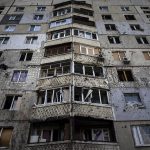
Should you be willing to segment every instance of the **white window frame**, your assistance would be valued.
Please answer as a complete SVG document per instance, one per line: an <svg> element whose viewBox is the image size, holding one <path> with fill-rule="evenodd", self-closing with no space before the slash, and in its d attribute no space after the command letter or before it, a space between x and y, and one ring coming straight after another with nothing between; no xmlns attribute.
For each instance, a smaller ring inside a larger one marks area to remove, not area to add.
<svg viewBox="0 0 150 150"><path fill-rule="evenodd" d="M30 53L32 53L33 56L33 52L32 51L30 52L21 52L20 55L19 61L27 61L26 58L27 60L27 55ZM23 53L25 53L25 57L24 60L20 60L21 57ZM32 58L31 57L31 59L32 59Z"/></svg>
<svg viewBox="0 0 150 150"><path fill-rule="evenodd" d="M29 31L34 32L40 31L41 29L41 25L30 25L30 27ZM33 30L30 29L34 28L33 29Z"/></svg>
<svg viewBox="0 0 150 150"><path fill-rule="evenodd" d="M8 32L13 32L15 29L16 25L6 25L5 27L5 31Z"/></svg>
<svg viewBox="0 0 150 150"><path fill-rule="evenodd" d="M148 126L150 129L150 125L134 125L136 126L132 126L132 131L135 143L136 146L150 146L150 141L149 144L144 144L144 142L140 129L140 127L144 126L142 127Z"/></svg>
<svg viewBox="0 0 150 150"><path fill-rule="evenodd" d="M85 53L82 53L82 47L86 49L86 54L87 55L89 55L89 49L91 49L93 54L92 55L92 56L96 54L95 53L94 48L86 46L80 45L80 52L81 54L85 54Z"/></svg>
<svg viewBox="0 0 150 150"><path fill-rule="evenodd" d="M92 103L91 98L92 98L93 90L94 89L90 88L86 87L88 88L84 87L78 87L83 89L81 89L82 91L81 95L82 99L81 97L82 100L81 101L77 101L74 99L75 102L89 103L94 104L108 105L109 105L109 98L108 91L106 90L101 89L97 88L95 89L98 90L99 98L99 103ZM107 95L107 98L108 104L103 104L102 102L101 95L101 91L105 91ZM87 89L88 91L88 92L85 98L84 99L84 94L83 93L84 89ZM90 102L89 100L88 102L84 100L87 99L90 95ZM74 92L75 92L75 88L76 88L74 85ZM75 93L73 94L75 95Z"/></svg>
<svg viewBox="0 0 150 150"><path fill-rule="evenodd" d="M33 18L34 20L39 21L43 19L43 15L41 14L35 14ZM40 17L41 17L41 18L40 19Z"/></svg>
<svg viewBox="0 0 150 150"><path fill-rule="evenodd" d="M99 9L102 11L108 11L108 9L109 11L108 6L99 6Z"/></svg>
<svg viewBox="0 0 150 150"><path fill-rule="evenodd" d="M38 6L37 9L37 11L45 11L46 10L46 6ZM44 9L43 10L43 8L44 8Z"/></svg>
<svg viewBox="0 0 150 150"><path fill-rule="evenodd" d="M29 35L27 38L26 36L25 44L35 44L38 38L37 36L32 36L30 37ZM35 39L34 40L34 38L35 38Z"/></svg>
<svg viewBox="0 0 150 150"><path fill-rule="evenodd" d="M67 11L67 8L64 8L64 10L60 9L61 10L57 10L57 15L56 16L61 16L69 14ZM72 8L68 7L70 10L71 8L71 10L70 14L72 12ZM54 15L53 13L53 17L55 17Z"/></svg>
<svg viewBox="0 0 150 150"><path fill-rule="evenodd" d="M65 30L61 30L63 31L57 32L55 34L55 31L52 35L52 40L55 40L67 37L71 36L71 30L72 29L67 29ZM66 36L66 30L69 30L70 30L70 35L68 35ZM60 36L63 32L64 36L62 37ZM53 36L58 35L57 38L56 38Z"/></svg>
<svg viewBox="0 0 150 150"><path fill-rule="evenodd" d="M97 35L98 34L90 32L78 29L74 29L73 30L73 35L79 37L87 39L95 40L99 39L97 37ZM78 35L75 35L74 32L76 30L78 31ZM96 35L96 39L93 38L93 34L95 34ZM90 34L90 37L89 39L89 35L86 34Z"/></svg>
<svg viewBox="0 0 150 150"><path fill-rule="evenodd" d="M50 23L50 28L56 27L68 24L72 23L72 18L67 18L65 19L64 19L53 22Z"/></svg>
<svg viewBox="0 0 150 150"><path fill-rule="evenodd" d="M27 70L14 70L12 77L11 83L12 82L14 82L19 83L17 82L21 83L24 82L22 83L26 82L27 77L28 73L28 71ZM19 75L17 81L13 81L13 78L15 71L18 71L19 73ZM22 72L26 72L26 77L25 81L20 81L20 79Z"/></svg>
<svg viewBox="0 0 150 150"><path fill-rule="evenodd" d="M65 86L67 87L62 87L53 89L47 89L43 92L45 93L44 98L44 103L40 104L36 104L38 105L45 106L51 104L60 104L66 102L64 98L64 94L63 90L64 88L68 87L68 91L69 95L68 94L68 99L70 99L71 94L70 96L71 89L70 88L72 87L69 86ZM58 96L61 96L56 100L58 101L54 101L54 98L55 90L58 90L59 88L59 92L62 94ZM51 100L51 102L47 102L48 98L47 100L47 95L48 91L52 91Z"/></svg>

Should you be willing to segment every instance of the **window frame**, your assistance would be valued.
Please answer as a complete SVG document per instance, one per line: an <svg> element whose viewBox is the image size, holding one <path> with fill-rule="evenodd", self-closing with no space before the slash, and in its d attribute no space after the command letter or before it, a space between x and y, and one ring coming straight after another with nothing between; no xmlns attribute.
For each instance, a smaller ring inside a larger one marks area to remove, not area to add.
<svg viewBox="0 0 150 150"><path fill-rule="evenodd" d="M81 45L80 46L80 53L83 54L93 56L95 55L95 49L92 47ZM82 53L82 48L85 48L86 50L86 54L84 53ZM93 50L92 51L92 55L89 54L89 49Z"/></svg>
<svg viewBox="0 0 150 150"><path fill-rule="evenodd" d="M20 53L20 56L19 61L23 62L26 61L31 61L33 56L33 53L32 51L27 51L29 52L24 51ZM23 53L25 53L25 55L24 60L21 60L21 58ZM30 60L27 60L29 54L32 54L32 55Z"/></svg>
<svg viewBox="0 0 150 150"><path fill-rule="evenodd" d="M28 70L14 70L13 73L11 80L11 82L18 83L25 83L27 79L28 74ZM14 82L13 78L15 74L15 72L19 72L19 75L16 82L15 80ZM20 81L20 80L22 73L25 73L26 75L25 79L22 81Z"/></svg>
<svg viewBox="0 0 150 150"><path fill-rule="evenodd" d="M7 44L10 38L11 37L0 37L0 45ZM2 39L2 40L1 41L1 39Z"/></svg>
<svg viewBox="0 0 150 150"><path fill-rule="evenodd" d="M30 32L37 32L41 30L41 25L30 25L30 27L29 30ZM38 28L37 27L38 27ZM33 28L33 29L32 28ZM37 29L36 29L37 28ZM31 29L32 29L32 30ZM36 30L35 30L36 29ZM38 30L37 30L38 29Z"/></svg>
<svg viewBox="0 0 150 150"><path fill-rule="evenodd" d="M109 104L109 95L108 90L104 89L97 88L85 87L74 86L73 88L74 88L74 94L73 92L74 96L73 101L76 102L82 103L85 104L93 104L100 105L104 105L108 106ZM99 99L98 101L100 102L92 102L92 98L93 98L92 94L93 90L97 90L98 91L98 95ZM81 88L81 93L80 97L81 95L81 100L76 100L75 97L76 93L75 92L76 92L75 88ZM103 103L102 96L101 92L102 93L103 92L107 92L105 93L107 97L107 103ZM84 98L84 90L88 90L87 94ZM90 95L90 101L84 101L89 97Z"/></svg>
<svg viewBox="0 0 150 150"><path fill-rule="evenodd" d="M109 10L108 6L99 6L100 11L104 11L103 12L105 11L106 12L110 11Z"/></svg>
<svg viewBox="0 0 150 150"><path fill-rule="evenodd" d="M108 36L108 40L110 44L121 44L120 36ZM111 39L112 39L112 40L111 41Z"/></svg>
<svg viewBox="0 0 150 150"><path fill-rule="evenodd" d="M14 111L18 109L15 108L15 103L14 103L17 96L17 100L15 101L18 101L18 98L22 98L22 95L6 95L4 105L3 103L3 108L1 109L6 110ZM5 102L6 104L7 98L8 96L12 96L12 99L11 104L9 109L4 108L5 106Z"/></svg>
<svg viewBox="0 0 150 150"><path fill-rule="evenodd" d="M4 30L6 31L4 32L11 32L15 31L16 25L6 25Z"/></svg>
<svg viewBox="0 0 150 150"><path fill-rule="evenodd" d="M41 96L38 96L38 98L37 105L40 106L45 106L53 104L61 104L67 102L64 96L64 94L63 90L67 88L68 88L68 94L69 92L68 96L69 102L71 97L71 96L70 92L71 94L71 87L69 86L64 86L62 87L49 89L43 90L39 92L44 92L44 95L43 95L40 97ZM48 98L48 91L51 91L52 93L50 101L51 100L52 101L48 102L49 99ZM56 90L59 90L60 94L58 98L57 96L56 98L55 95L58 91ZM44 98L43 104L42 102L40 103L39 104L40 99L41 98L42 101L42 97L43 96ZM55 98L57 99L57 101L53 101L55 100Z"/></svg>
<svg viewBox="0 0 150 150"><path fill-rule="evenodd" d="M138 44L147 44L145 45L150 44L146 37L144 36L137 36L135 37Z"/></svg>
<svg viewBox="0 0 150 150"><path fill-rule="evenodd" d="M150 146L150 141L149 144L145 144L144 141L143 136L142 138L143 135L141 133L140 128L145 127L149 127L150 129L150 125L148 124L141 124L137 125L132 125L131 128L132 133L135 146L139 147L144 146Z"/></svg>
<svg viewBox="0 0 150 150"><path fill-rule="evenodd" d="M133 75L132 70L128 69L119 69L117 70L118 76L118 78L119 82L134 82L135 80ZM123 74L123 78L122 79L124 80L120 80L120 79L119 75L120 76L118 72L120 72L120 70ZM131 80L129 79L127 73L125 72L130 71L130 75L132 75Z"/></svg>
<svg viewBox="0 0 150 150"><path fill-rule="evenodd" d="M16 6L15 12L24 12L25 7L18 6L17 8Z"/></svg>
<svg viewBox="0 0 150 150"><path fill-rule="evenodd" d="M38 21L44 20L43 19L44 15L42 14L34 14L33 18L33 20Z"/></svg>
<svg viewBox="0 0 150 150"><path fill-rule="evenodd" d="M129 7L130 8L131 7L127 6L121 6L121 10L125 12L130 11Z"/></svg>
<svg viewBox="0 0 150 150"><path fill-rule="evenodd" d="M117 31L116 25L114 24L105 24L105 27L106 31Z"/></svg>
<svg viewBox="0 0 150 150"><path fill-rule="evenodd" d="M27 36L25 40L25 44L36 44L37 39L38 41L38 36Z"/></svg>
<svg viewBox="0 0 150 150"><path fill-rule="evenodd" d="M112 54L115 61L118 61L116 60L121 61L122 61L125 56L126 58L126 52L124 51L113 51ZM120 59L115 59L114 54L113 56L114 53L118 55L116 56ZM124 57L121 56L123 53ZM121 53L122 53L122 54L121 55Z"/></svg>
<svg viewBox="0 0 150 150"><path fill-rule="evenodd" d="M38 12L42 12L46 10L46 6L37 6L37 10Z"/></svg>

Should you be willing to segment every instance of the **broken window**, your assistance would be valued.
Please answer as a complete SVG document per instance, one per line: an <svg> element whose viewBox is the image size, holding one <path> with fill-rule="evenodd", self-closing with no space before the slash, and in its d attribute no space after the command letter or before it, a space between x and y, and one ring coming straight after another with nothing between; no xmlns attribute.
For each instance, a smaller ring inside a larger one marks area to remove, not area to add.
<svg viewBox="0 0 150 150"><path fill-rule="evenodd" d="M17 25L6 25L5 27L5 31L8 32L13 32L15 30L16 26Z"/></svg>
<svg viewBox="0 0 150 150"><path fill-rule="evenodd" d="M65 29L67 30L63 30L57 31L52 33L52 39L58 39L66 37L71 35L71 29Z"/></svg>
<svg viewBox="0 0 150 150"><path fill-rule="evenodd" d="M39 31L41 30L41 25L31 25L29 30L32 31L36 31L34 32Z"/></svg>
<svg viewBox="0 0 150 150"><path fill-rule="evenodd" d="M70 61L66 62L61 62L55 63L44 65L41 67L41 77L46 77L55 76L59 75L66 74L70 73L70 65L71 67Z"/></svg>
<svg viewBox="0 0 150 150"><path fill-rule="evenodd" d="M80 45L80 53L82 54L91 55L95 55L95 49L91 47L85 46Z"/></svg>
<svg viewBox="0 0 150 150"><path fill-rule="evenodd" d="M28 71L24 70L15 70L13 74L12 80L10 81L15 82L25 82L27 77Z"/></svg>
<svg viewBox="0 0 150 150"><path fill-rule="evenodd" d="M110 15L102 15L102 19L105 20L112 20L112 16Z"/></svg>
<svg viewBox="0 0 150 150"><path fill-rule="evenodd" d="M66 53L71 52L71 43L67 43L63 44L55 46L50 47L46 47L44 56L47 57L54 55L62 54Z"/></svg>
<svg viewBox="0 0 150 150"><path fill-rule="evenodd" d="M32 129L30 135L30 139L29 143L43 143L57 141L63 141L64 139L64 130L62 128L55 126L57 127L43 125L42 126L36 127Z"/></svg>
<svg viewBox="0 0 150 150"><path fill-rule="evenodd" d="M110 44L120 44L121 42L119 38L119 36L108 36L108 41L109 39Z"/></svg>
<svg viewBox="0 0 150 150"><path fill-rule="evenodd" d="M143 11L146 15L147 13L150 14L150 11Z"/></svg>
<svg viewBox="0 0 150 150"><path fill-rule="evenodd" d="M131 70L119 70L117 71L118 73L118 77L120 81L134 81L134 80Z"/></svg>
<svg viewBox="0 0 150 150"><path fill-rule="evenodd" d="M69 97L69 87L63 87L61 88L48 90L42 91L39 92L38 100L38 104L43 104L45 105L51 103L60 103L66 101L68 101Z"/></svg>
<svg viewBox="0 0 150 150"><path fill-rule="evenodd" d="M89 88L79 87L75 87L74 90L74 100L76 101L87 102L91 103L104 104L108 104L108 100L107 91L105 90L103 90L95 88Z"/></svg>
<svg viewBox="0 0 150 150"><path fill-rule="evenodd" d="M42 20L43 19L43 15L35 15L34 14L33 19L37 21L38 20Z"/></svg>
<svg viewBox="0 0 150 150"><path fill-rule="evenodd" d="M4 127L0 127L0 147L9 147L12 135L13 129L11 128Z"/></svg>
<svg viewBox="0 0 150 150"><path fill-rule="evenodd" d="M20 56L19 62L20 61L31 61L33 53L34 52L22 52Z"/></svg>
<svg viewBox="0 0 150 150"><path fill-rule="evenodd" d="M85 75L97 76L101 76L102 78L103 74L103 70L102 67L93 66L80 64L81 63L75 63L75 73L77 73Z"/></svg>
<svg viewBox="0 0 150 150"><path fill-rule="evenodd" d="M130 11L129 7L127 6L122 6L121 9L123 11Z"/></svg>
<svg viewBox="0 0 150 150"><path fill-rule="evenodd" d="M143 53L144 57L146 60L150 60L150 52L148 51L144 51Z"/></svg>
<svg viewBox="0 0 150 150"><path fill-rule="evenodd" d="M26 37L26 39L25 43L28 44L35 44L38 38L37 36L32 36L34 37Z"/></svg>
<svg viewBox="0 0 150 150"><path fill-rule="evenodd" d="M65 8L53 11L53 16L61 16L71 13L71 7L67 7Z"/></svg>
<svg viewBox="0 0 150 150"><path fill-rule="evenodd" d="M112 52L114 60L123 60L126 56L125 57L125 52L123 51L115 51L117 52Z"/></svg>
<svg viewBox="0 0 150 150"><path fill-rule="evenodd" d="M137 126L132 126L132 130L135 143L136 146L149 146L150 144L150 125L135 125Z"/></svg>
<svg viewBox="0 0 150 150"><path fill-rule="evenodd" d="M0 37L0 44L7 44L9 40L9 37Z"/></svg>
<svg viewBox="0 0 150 150"><path fill-rule="evenodd" d="M3 52L0 52L0 58L2 56Z"/></svg>
<svg viewBox="0 0 150 150"><path fill-rule="evenodd" d="M130 28L135 31L142 31L142 30L139 24L130 24Z"/></svg>
<svg viewBox="0 0 150 150"><path fill-rule="evenodd" d="M116 27L115 24L105 24L105 27L107 31L116 31Z"/></svg>
<svg viewBox="0 0 150 150"><path fill-rule="evenodd" d="M2 13L5 7L1 6L0 7L0 15Z"/></svg>
<svg viewBox="0 0 150 150"><path fill-rule="evenodd" d="M75 29L74 30L74 35L80 37L88 39L97 39L97 35L94 33L89 32L81 30Z"/></svg>
<svg viewBox="0 0 150 150"><path fill-rule="evenodd" d="M110 142L110 132L108 128L97 128L93 129L84 129L83 135L83 139L86 141L91 141L106 142Z"/></svg>
<svg viewBox="0 0 150 150"><path fill-rule="evenodd" d="M137 43L140 44L149 44L148 39L147 41L146 37L136 37Z"/></svg>
<svg viewBox="0 0 150 150"><path fill-rule="evenodd" d="M76 74L77 73L86 75L97 76L101 76L102 78L103 74L103 70L102 67L93 66L80 64L81 63L75 63L75 70L74 68Z"/></svg>
<svg viewBox="0 0 150 150"><path fill-rule="evenodd" d="M37 11L45 11L46 7L44 6L38 6L37 9Z"/></svg>
<svg viewBox="0 0 150 150"><path fill-rule="evenodd" d="M25 8L26 7L16 7L16 10L14 11L19 12L23 12Z"/></svg>
<svg viewBox="0 0 150 150"><path fill-rule="evenodd" d="M20 95L9 95L7 96L6 97L6 98L3 109L16 110L18 110L20 106L22 96Z"/></svg>
<svg viewBox="0 0 150 150"><path fill-rule="evenodd" d="M124 15L126 20L136 20L135 16L133 15Z"/></svg>
<svg viewBox="0 0 150 150"><path fill-rule="evenodd" d="M91 10L86 9L82 8L78 9L79 8L73 8L73 12L76 13L77 13L89 16L93 16L93 11Z"/></svg>
<svg viewBox="0 0 150 150"><path fill-rule="evenodd" d="M141 101L139 94L140 93L124 93L125 100L127 104L134 104L141 105L142 104Z"/></svg>
<svg viewBox="0 0 150 150"><path fill-rule="evenodd" d="M108 11L108 6L101 6L98 8L102 11Z"/></svg>
<svg viewBox="0 0 150 150"><path fill-rule="evenodd" d="M50 23L50 28L54 27L58 27L59 26L68 24L72 23L72 18L66 18L66 19L55 21Z"/></svg>

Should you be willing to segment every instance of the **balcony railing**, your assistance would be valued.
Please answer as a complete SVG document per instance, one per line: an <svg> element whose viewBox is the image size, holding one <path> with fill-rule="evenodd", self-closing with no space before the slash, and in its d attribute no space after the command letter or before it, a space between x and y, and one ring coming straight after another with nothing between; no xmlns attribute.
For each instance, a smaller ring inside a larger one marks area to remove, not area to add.
<svg viewBox="0 0 150 150"><path fill-rule="evenodd" d="M68 141L63 141L65 142L55 142L49 143L35 144L31 144L26 146L25 149L26 150L49 150L47 149L52 150L84 150L82 149L87 150L120 150L120 149L117 143L107 143L101 142L103 143L97 142L82 142L76 141L72 142Z"/></svg>

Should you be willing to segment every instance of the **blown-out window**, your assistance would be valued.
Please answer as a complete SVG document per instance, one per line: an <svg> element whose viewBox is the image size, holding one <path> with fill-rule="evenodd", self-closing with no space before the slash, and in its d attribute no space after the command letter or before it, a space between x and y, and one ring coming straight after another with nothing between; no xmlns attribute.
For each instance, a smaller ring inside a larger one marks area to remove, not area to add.
<svg viewBox="0 0 150 150"><path fill-rule="evenodd" d="M55 103L59 103L63 102L68 101L69 97L69 87L60 87L62 88L53 89L42 91L39 92L38 99L38 103L37 103L38 105L42 104L47 105L45 104Z"/></svg>
<svg viewBox="0 0 150 150"><path fill-rule="evenodd" d="M76 87L74 89L74 100L77 101L92 103L103 104L108 104L108 100L107 91L102 89L92 88Z"/></svg>
<svg viewBox="0 0 150 150"><path fill-rule="evenodd" d="M103 68L101 67L96 66L84 65L79 63L75 63L75 68L74 66L75 70L74 68L75 72L76 73L86 75L103 77Z"/></svg>
<svg viewBox="0 0 150 150"><path fill-rule="evenodd" d="M41 77L48 77L60 75L70 73L70 64L71 66L70 61L67 62L60 62L51 64L43 65L41 68Z"/></svg>

